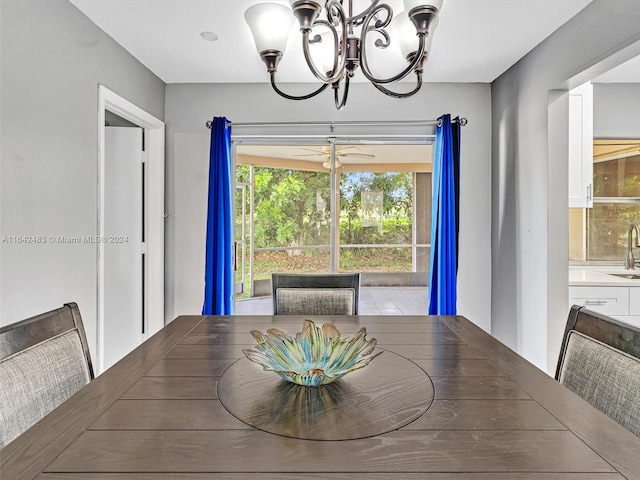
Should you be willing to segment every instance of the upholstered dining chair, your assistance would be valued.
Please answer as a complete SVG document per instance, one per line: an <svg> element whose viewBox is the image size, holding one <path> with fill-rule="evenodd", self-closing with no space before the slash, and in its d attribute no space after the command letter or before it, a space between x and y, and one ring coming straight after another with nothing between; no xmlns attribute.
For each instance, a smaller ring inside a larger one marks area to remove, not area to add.
<svg viewBox="0 0 640 480"><path fill-rule="evenodd" d="M571 308L565 330L555 378L560 382L629 430L640 437L640 329L618 321L605 315L575 305Z"/></svg>
<svg viewBox="0 0 640 480"><path fill-rule="evenodd" d="M74 303L69 303L58 309L0 328L0 449L6 445L41 419L94 378L94 374L83 326L78 306Z"/></svg>
<svg viewBox="0 0 640 480"><path fill-rule="evenodd" d="M274 315L358 315L358 310L360 279L360 273L320 274L296 274L272 273L272 290Z"/></svg>

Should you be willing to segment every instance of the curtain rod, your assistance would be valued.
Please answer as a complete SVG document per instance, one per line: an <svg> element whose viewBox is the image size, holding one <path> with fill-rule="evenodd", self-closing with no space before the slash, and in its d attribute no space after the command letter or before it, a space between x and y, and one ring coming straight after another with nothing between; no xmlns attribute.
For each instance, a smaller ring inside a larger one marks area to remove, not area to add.
<svg viewBox="0 0 640 480"><path fill-rule="evenodd" d="M416 120L412 121L347 121L325 122L315 122L311 121L305 122L252 122L246 123L238 122L236 123L228 121L228 125L239 127L254 127L307 126L327 126L331 127L338 126L390 126L403 125L407 126L412 125L416 126L425 125L441 125L441 120ZM463 117L459 119L460 126L465 126L468 122L467 118ZM205 125L209 130L212 126L212 121L208 120ZM455 119L451 122L456 123Z"/></svg>

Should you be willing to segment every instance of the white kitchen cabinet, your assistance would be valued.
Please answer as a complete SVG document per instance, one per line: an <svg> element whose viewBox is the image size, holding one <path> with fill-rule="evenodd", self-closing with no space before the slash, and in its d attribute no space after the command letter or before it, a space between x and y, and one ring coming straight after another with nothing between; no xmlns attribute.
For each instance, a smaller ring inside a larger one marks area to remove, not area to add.
<svg viewBox="0 0 640 480"><path fill-rule="evenodd" d="M636 316L640 316L640 286L636 287L629 287L629 315Z"/></svg>
<svg viewBox="0 0 640 480"><path fill-rule="evenodd" d="M580 305L592 310L605 314L624 322L640 328L640 286L636 287L616 286L570 286L569 290L570 298L570 305Z"/></svg>
<svg viewBox="0 0 640 480"><path fill-rule="evenodd" d="M629 291L630 287L622 286L569 286L570 305L577 305L584 306L588 309L612 316L629 316Z"/></svg>
<svg viewBox="0 0 640 480"><path fill-rule="evenodd" d="M593 189L592 185L593 177L593 87L590 81L569 91L569 142L568 149L569 171L569 208L591 208L593 204Z"/></svg>

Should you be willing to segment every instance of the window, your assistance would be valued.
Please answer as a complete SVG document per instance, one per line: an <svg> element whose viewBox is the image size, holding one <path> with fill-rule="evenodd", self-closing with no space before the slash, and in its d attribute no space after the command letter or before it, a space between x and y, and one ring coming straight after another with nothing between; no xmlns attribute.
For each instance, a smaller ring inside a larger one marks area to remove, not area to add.
<svg viewBox="0 0 640 480"><path fill-rule="evenodd" d="M270 288L262 289L269 282L272 272L365 272L377 282L419 282L426 279L429 262L432 145L424 143L390 144L335 144L335 177L332 171L331 147L321 144L308 143L278 145L274 144L237 145L235 149L236 177L236 292L252 296L270 294Z"/></svg>
<svg viewBox="0 0 640 480"><path fill-rule="evenodd" d="M627 234L629 223L640 223L640 140L595 140L594 145L594 166L593 183L594 201L592 209L570 209L570 260L605 261L624 261L627 244Z"/></svg>
<svg viewBox="0 0 640 480"><path fill-rule="evenodd" d="M381 272L412 272L414 268L413 254L413 198L414 172L348 172L341 174L340 197L340 271ZM427 243L427 239L421 239L421 243Z"/></svg>

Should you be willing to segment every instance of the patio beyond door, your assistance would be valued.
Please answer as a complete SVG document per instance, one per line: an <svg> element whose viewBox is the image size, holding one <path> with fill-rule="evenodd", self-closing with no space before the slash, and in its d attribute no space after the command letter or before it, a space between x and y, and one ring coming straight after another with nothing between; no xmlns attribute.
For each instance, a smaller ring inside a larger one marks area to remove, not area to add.
<svg viewBox="0 0 640 480"><path fill-rule="evenodd" d="M351 144L329 145L309 144L277 146L237 145L235 150L236 180L238 186L247 186L250 194L236 201L236 239L247 246L245 254L236 256L237 263L244 259L249 280L243 294L236 294L237 298L270 294L269 284L271 272L321 273L357 271L363 273L365 281L378 285L418 285L424 283L428 269L432 145L381 145ZM243 224L243 211L248 221L244 235L237 235Z"/></svg>

